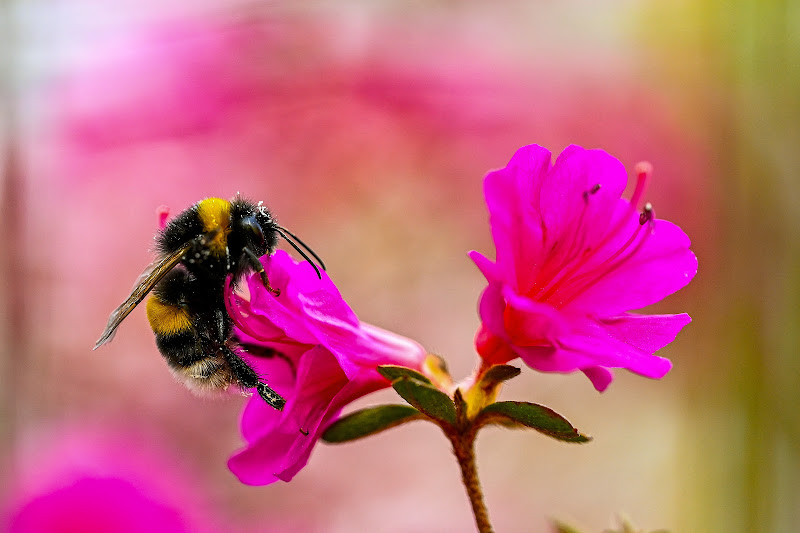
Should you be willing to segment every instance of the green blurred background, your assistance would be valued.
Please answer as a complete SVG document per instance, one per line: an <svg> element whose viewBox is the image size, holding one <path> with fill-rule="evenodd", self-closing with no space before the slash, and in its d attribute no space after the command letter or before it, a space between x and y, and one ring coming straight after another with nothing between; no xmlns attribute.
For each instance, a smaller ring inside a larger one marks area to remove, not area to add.
<svg viewBox="0 0 800 533"><path fill-rule="evenodd" d="M2 6L2 74L0 296L0 496L7 510L53 475L38 459L46 454L73 460L59 445L77 439L146 443L160 459L186 472L212 531L470 531L473 520L446 442L433 428L411 425L349 446L317 448L308 467L290 483L258 488L240 486L224 464L241 443L236 425L243 398L198 399L173 382L156 351L142 312L133 313L110 346L90 351L107 318L148 262L157 206L167 204L176 212L203 197L241 193L265 202L325 259L333 279L361 319L412 337L446 358L456 378L468 374L476 361L471 341L478 325L476 303L484 282L465 252L493 252L480 185L486 170L504 165L519 146L538 142L556 153L571 143L606 149L631 169L638 160L650 160L656 169L648 197L659 215L684 227L700 260L700 273L688 288L655 307L657 312L690 312L694 322L662 354L674 360L673 372L658 383L620 372L609 390L600 396L582 376L537 375L527 370L501 397L549 404L595 440L584 447L567 446L536 435L490 430L478 440L478 460L490 513L498 531L548 531L548 518L562 519L586 531L601 531L623 512L642 528L690 532L793 532L800 527L800 360L797 356L800 304L800 3L785 1L431 1L244 2L217 0L186 3L5 0ZM366 398L360 406L392 399L385 391Z"/></svg>

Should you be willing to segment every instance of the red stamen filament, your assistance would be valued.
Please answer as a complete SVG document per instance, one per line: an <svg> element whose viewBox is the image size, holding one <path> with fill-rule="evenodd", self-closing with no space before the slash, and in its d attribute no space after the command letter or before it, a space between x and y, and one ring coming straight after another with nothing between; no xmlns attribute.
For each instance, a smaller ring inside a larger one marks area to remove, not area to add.
<svg viewBox="0 0 800 533"><path fill-rule="evenodd" d="M619 268L638 253L654 230L654 213L652 207L648 202L639 218L639 225L627 242L608 258L600 264L576 278L569 285L570 290L558 303L559 307L571 302L589 287ZM642 232L642 228L647 225L649 231ZM597 272L604 267L606 269ZM640 239L639 236L644 233Z"/></svg>
<svg viewBox="0 0 800 533"><path fill-rule="evenodd" d="M557 274L551 278L549 282L537 292L533 299L539 301L547 300L542 295L547 293L551 289L565 277L572 274L580 265L580 256L584 255L590 250L585 245L587 235L583 228L584 223L591 196L595 194L600 190L602 185L599 183L593 186L590 190L584 191L583 195L584 203L584 208L581 212L577 225L576 231L572 233L573 238L569 245L569 253L565 253L564 267L573 263L573 269L561 268ZM576 237L581 238L576 247Z"/></svg>
<svg viewBox="0 0 800 533"><path fill-rule="evenodd" d="M578 284L579 288L571 291L560 301L554 304L560 307L571 301L587 287L619 267L640 249L650 232L634 246L631 252L615 263L613 262L633 245L640 233L643 224L654 221L652 206L648 203L639 217L639 225L627 242L601 263L575 279L569 279L583 266L628 224L636 210L636 206L643 196L652 173L652 167L649 163L643 162L636 165L637 182L627 210L617 219L598 245L592 248L584 247L587 232L583 231L586 208L582 213L575 233L580 233L581 246L574 248L574 239L570 246L578 252L568 254L564 266L533 298L537 301L548 301L561 291L563 279L570 280L568 287L574 287ZM583 192L587 208L590 195L599 191L599 183L592 190ZM603 266L607 267L605 271L597 273Z"/></svg>

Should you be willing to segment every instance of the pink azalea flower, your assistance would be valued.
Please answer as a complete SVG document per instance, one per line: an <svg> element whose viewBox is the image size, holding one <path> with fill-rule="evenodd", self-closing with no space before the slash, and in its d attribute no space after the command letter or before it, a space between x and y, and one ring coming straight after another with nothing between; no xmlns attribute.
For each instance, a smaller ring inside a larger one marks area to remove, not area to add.
<svg viewBox="0 0 800 533"><path fill-rule="evenodd" d="M474 251L469 254L488 281L479 304L482 325L475 340L478 352L488 364L500 364L520 356L530 367L543 372L584 372L600 392L614 379L609 368L624 368L650 378L661 378L671 369L671 361L652 354L672 341L679 331L692 320L687 314L667 315L641 315L628 312L654 303L688 284L697 272L697 259L689 249L690 240L680 228L666 220L657 220L649 203L641 213L636 209L644 193L649 175L649 165L641 165L635 191L630 201L620 199L628 178L621 163L603 151L570 146L552 164L550 151L535 145L520 148L505 168L489 173L483 182L497 254L494 262Z"/></svg>
<svg viewBox="0 0 800 533"><path fill-rule="evenodd" d="M228 288L227 308L237 327L237 335L249 353L246 358L274 389L288 400L282 412L271 409L257 394L252 397L244 410L241 427L247 446L229 460L229 468L244 484L263 485L280 480L289 481L305 466L316 443L325 429L337 419L343 407L358 398L390 384L376 372L377 365L394 364L420 370L427 352L416 342L360 321L342 298L334 284L323 271L321 281L310 264L303 262L297 263L285 252L277 251L273 256L261 258L272 286L281 292L277 297L265 288L259 276L253 275L246 280L250 295L249 302Z"/></svg>

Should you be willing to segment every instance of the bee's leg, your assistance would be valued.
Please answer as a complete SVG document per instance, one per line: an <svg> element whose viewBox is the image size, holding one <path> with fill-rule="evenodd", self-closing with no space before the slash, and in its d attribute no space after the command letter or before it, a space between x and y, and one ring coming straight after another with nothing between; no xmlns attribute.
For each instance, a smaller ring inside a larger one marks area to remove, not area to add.
<svg viewBox="0 0 800 533"><path fill-rule="evenodd" d="M277 410L282 410L287 401L265 383L259 380L258 376L252 368L238 355L227 346L223 345L221 348L223 354L233 376L243 388L255 388L263 400L269 405Z"/></svg>
<svg viewBox="0 0 800 533"><path fill-rule="evenodd" d="M286 403L286 400L265 383L258 381L256 387L257 390L261 398L269 405L279 411L283 410Z"/></svg>
<svg viewBox="0 0 800 533"><path fill-rule="evenodd" d="M298 371L293 360L285 354L273 348L248 343L243 341L234 333L232 339L236 345L240 346L250 355L261 358L272 359L274 358L279 359L286 363L295 379Z"/></svg>
<svg viewBox="0 0 800 533"><path fill-rule="evenodd" d="M243 250L250 260L252 268L259 274L265 287L276 297L280 295L280 290L271 287L265 270L258 256L247 247L244 247Z"/></svg>
<svg viewBox="0 0 800 533"><path fill-rule="evenodd" d="M223 309L216 309L215 312L216 338L221 341L230 337L233 323L230 318ZM205 335L205 340L210 343L214 341L209 337Z"/></svg>

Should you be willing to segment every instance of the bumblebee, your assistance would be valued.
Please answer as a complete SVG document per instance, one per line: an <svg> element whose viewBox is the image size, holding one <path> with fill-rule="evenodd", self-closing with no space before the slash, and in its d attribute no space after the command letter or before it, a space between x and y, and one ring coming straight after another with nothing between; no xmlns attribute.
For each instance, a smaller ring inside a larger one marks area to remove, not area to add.
<svg viewBox="0 0 800 533"><path fill-rule="evenodd" d="M233 339L233 322L225 308L224 293L227 276L231 276L234 286L247 273L256 271L268 290L279 296L279 291L271 287L259 257L274 252L279 236L285 240L321 275L317 266L304 251L308 251L324 270L324 265L318 256L301 240L285 228L277 224L269 211L261 202L255 204L237 196L231 201L208 197L182 212L165 226L155 237L157 258L140 276L128 298L110 314L107 326L95 345L94 350L112 340L119 325L148 294L152 293L146 305L147 316L158 348L176 377L190 388L198 391L224 389L233 384L244 390L254 388L267 404L281 411L286 400L260 379L253 369L237 352L240 348Z"/></svg>

